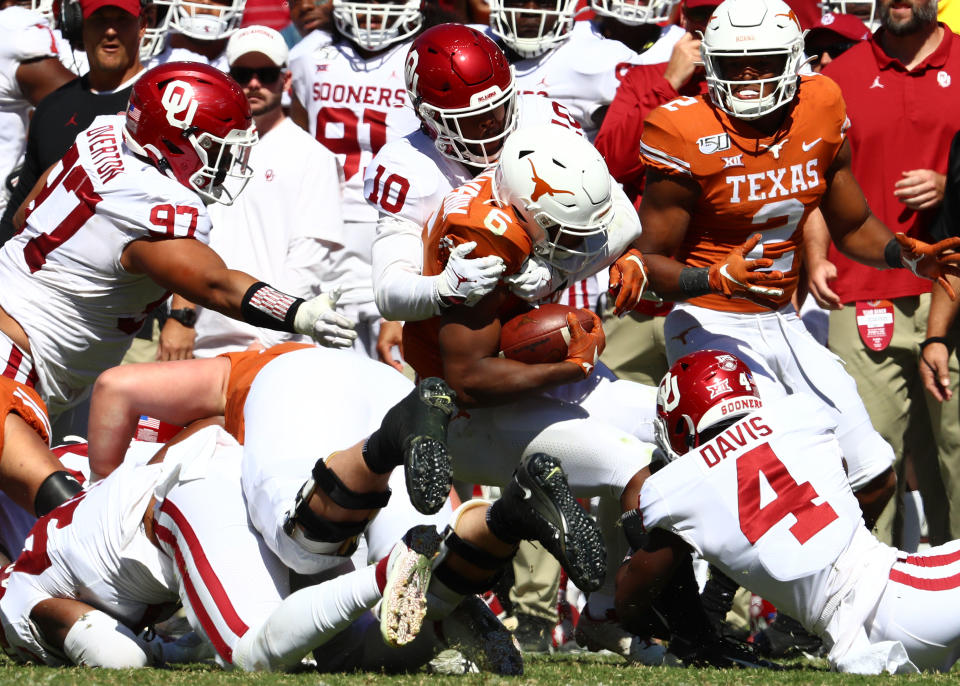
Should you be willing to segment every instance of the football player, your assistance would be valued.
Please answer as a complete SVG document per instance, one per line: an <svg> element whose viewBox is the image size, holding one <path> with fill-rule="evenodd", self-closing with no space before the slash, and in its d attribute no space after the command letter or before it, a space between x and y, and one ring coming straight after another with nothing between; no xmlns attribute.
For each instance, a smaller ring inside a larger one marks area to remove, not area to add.
<svg viewBox="0 0 960 686"><path fill-rule="evenodd" d="M503 260L493 255L470 260L468 245L454 250L441 275L421 277L423 260L422 229L447 193L496 162L506 137L521 124L552 123L580 131L580 127L563 105L539 95L517 95L512 68L494 42L474 28L458 24L445 24L429 28L412 43L406 59L405 78L408 96L421 123L419 130L385 145L367 167L364 177L364 195L380 214L373 250L374 296L380 313L388 320L414 321L438 315L441 309L455 303L475 304L495 286L503 272ZM399 324L383 324L378 349L381 359L392 363L391 348L399 343Z"/></svg>
<svg viewBox="0 0 960 686"><path fill-rule="evenodd" d="M611 561L618 554L619 537L613 525L622 503L632 502L630 481L650 457L652 387L612 379L610 373L594 373L596 358L603 347L603 332L598 320L590 333L572 320L568 359L554 363L526 364L499 357L500 325L529 307L502 284L472 307L453 305L429 320L407 323L404 328L404 351L419 375L442 375L455 390L468 412L451 421L449 438L456 477L468 482L500 485L522 454L539 450L558 454L577 496L601 496L601 523ZM424 274L441 274L448 254L464 243L475 243L478 256L497 255L506 263L505 275L517 273L532 254L541 257L564 280L542 294L547 300L567 285L616 263L621 269L642 269L642 261L634 254L622 255L640 229L632 204L611 179L600 155L579 133L553 125L520 128L509 136L494 167L447 195L425 234ZM659 646L645 644L631 652L632 659L656 663L664 654ZM603 596L613 597L611 585L591 597L603 614Z"/></svg>
<svg viewBox="0 0 960 686"><path fill-rule="evenodd" d="M76 77L58 61L59 52L50 27L44 18L26 8L14 5L0 11L0 107L0 195L0 214L6 206L10 191L6 184L7 178L22 161L26 143L28 116L34 106L49 93Z"/></svg>
<svg viewBox="0 0 960 686"><path fill-rule="evenodd" d="M192 61L206 63L224 72L230 69L225 53L226 45L230 36L240 27L246 0L169 0L168 4L160 1L148 16L152 23L152 31L148 31L141 46L141 60L148 47L150 51L150 59L144 63L150 68L173 61Z"/></svg>
<svg viewBox="0 0 960 686"><path fill-rule="evenodd" d="M364 531L370 555L384 556L383 540L393 541L411 526L426 523L440 524L450 516L445 506L450 487L450 456L444 445L447 423L455 412L453 392L439 379L424 379L416 390L403 375L377 362L339 351L288 343L262 351L231 353L217 358L124 366L107 371L99 378L92 402L90 435L93 470L104 473L117 466L141 413L178 424L203 416L223 414L227 430L244 444L243 485L252 522L268 546L288 567L306 575L323 571L355 550L357 537ZM500 569L509 562L520 538L537 540L566 566L573 580L592 579L603 564L603 550L597 529L569 493L565 476L554 459L544 455L526 460L497 504L471 500L453 514L454 528L467 527L483 539L467 549L457 537L448 537L431 596L438 612L445 615L467 595L488 589ZM323 390L334 386L342 390L334 395ZM278 434L278 423L288 427Z"/></svg>
<svg viewBox="0 0 960 686"><path fill-rule="evenodd" d="M377 213L364 196L364 172L371 159L388 141L401 138L419 127L404 87L404 62L411 37L420 29L423 21L419 0L385 0L381 2L358 2L354 0L334 0L333 17L337 35L332 44L319 43L315 49L291 59L290 68L293 80L291 118L337 156L345 178L343 205L345 247L332 255L333 263L327 279L342 288L340 303L350 318L358 322L358 350L375 358L380 316L373 299L371 268L371 251L376 229Z"/></svg>
<svg viewBox="0 0 960 686"><path fill-rule="evenodd" d="M245 159L257 138L247 100L236 83L215 69L201 64L171 63L144 73L135 84L127 114L98 117L57 164L47 171L16 216L20 233L0 249L0 271L5 288L0 298L0 356L7 361L0 381L3 424L0 448L0 486L24 508L41 516L79 490L47 448L50 435L48 411L54 416L81 401L100 372L118 363L147 313L166 298L169 289L223 313L266 328L302 332L333 345L350 345L353 335L349 322L333 312L325 294L308 301L295 299L242 272L229 270L205 242L210 223L204 203L231 202L251 175Z"/></svg>
<svg viewBox="0 0 960 686"><path fill-rule="evenodd" d="M795 15L782 0L725 0L710 18L701 46L709 90L708 96L681 97L656 109L646 120L640 149L647 172L640 217L645 231L634 246L644 253L652 287L663 298L682 300L666 318L665 333L668 359L673 361L692 351L711 347L742 355L768 400L802 390L841 411L838 437L848 464L851 488L857 493L870 526L894 491L893 451L873 428L854 383L839 361L809 335L790 303L801 265L804 222L818 205L839 248L849 256L877 268L909 268L928 279L959 271L938 259L946 249L960 244L960 240L932 246L900 236L896 238L870 211L850 170L850 145L845 140L846 114L839 89L829 78L797 75L803 59L803 34Z"/></svg>
<svg viewBox="0 0 960 686"><path fill-rule="evenodd" d="M298 666L302 657L323 644L328 648L316 655L322 669L354 668L379 669L416 668L432 656L434 646L446 647L430 629L415 643L425 612L425 596L440 540L433 526L415 527L376 564L346 573L341 569L294 592L288 569L268 551L250 524L240 481L242 448L223 429L200 422L151 457L158 445L132 445L130 459L110 476L36 522L17 562L3 570L0 609L5 647L18 662L126 668L185 661L211 654L223 666L247 671L282 670ZM509 649L509 634L478 601L448 617L440 630L462 640L470 630ZM204 640L185 655L182 643L147 639L138 632L172 612L182 602L191 628ZM393 642L401 648L387 648L370 610L379 602L381 616L397 616L401 621ZM514 674L523 672L519 654L513 648L510 665ZM466 541L475 540L471 533L462 531Z"/></svg>
<svg viewBox="0 0 960 686"><path fill-rule="evenodd" d="M703 350L680 357L661 381L657 398L657 441L660 458L645 470L637 509L624 518L624 527L636 551L618 572L617 607L625 621L641 615L672 569L688 559L691 549L824 639L832 669L856 673L911 672L917 669L948 671L960 654L960 623L952 610L960 601L960 587L955 574L960 542L954 541L918 554L905 554L879 542L865 527L861 511L849 484L838 434L838 412L805 392L765 399L749 367L735 355L721 350Z"/></svg>

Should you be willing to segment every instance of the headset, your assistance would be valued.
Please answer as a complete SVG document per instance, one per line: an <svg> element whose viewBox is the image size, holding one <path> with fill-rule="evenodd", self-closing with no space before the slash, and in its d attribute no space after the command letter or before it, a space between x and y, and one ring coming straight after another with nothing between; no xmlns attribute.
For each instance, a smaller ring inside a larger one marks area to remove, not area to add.
<svg viewBox="0 0 960 686"><path fill-rule="evenodd" d="M57 0L56 6L59 8L59 22L61 33L65 40L73 46L82 46L83 15L81 6L79 0ZM151 4L152 0L140 0L140 6L141 14Z"/></svg>

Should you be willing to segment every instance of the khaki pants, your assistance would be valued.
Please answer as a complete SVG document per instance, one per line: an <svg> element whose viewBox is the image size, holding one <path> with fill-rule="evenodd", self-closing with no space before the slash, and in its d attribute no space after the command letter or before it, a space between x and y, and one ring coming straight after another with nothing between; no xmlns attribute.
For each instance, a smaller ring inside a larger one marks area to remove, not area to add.
<svg viewBox="0 0 960 686"><path fill-rule="evenodd" d="M603 316L603 324L606 337L606 347L600 359L606 365L620 378L656 387L669 368L665 352L664 329L665 317L654 317L632 312L620 319L612 315L612 310L607 309Z"/></svg>
<svg viewBox="0 0 960 686"><path fill-rule="evenodd" d="M541 618L554 622L558 621L557 605L560 571L560 565L543 546L522 540L513 560L515 581L510 590L510 599L514 605L513 614L523 614Z"/></svg>
<svg viewBox="0 0 960 686"><path fill-rule="evenodd" d="M894 299L894 329L892 341L885 350L877 352L868 349L861 340L856 325L855 305L851 304L830 314L829 347L845 361L847 370L855 380L874 427L892 445L896 458L895 468L899 479L897 495L887 507L876 526L877 536L888 543L899 544L901 496L904 490L903 457L906 450L912 456L928 524L931 543L936 545L960 536L960 398L957 394L958 369L956 349L952 351L950 367L954 399L941 405L924 391L919 374L919 343L925 338L930 295ZM955 326L949 336L956 341L960 335L960 326Z"/></svg>

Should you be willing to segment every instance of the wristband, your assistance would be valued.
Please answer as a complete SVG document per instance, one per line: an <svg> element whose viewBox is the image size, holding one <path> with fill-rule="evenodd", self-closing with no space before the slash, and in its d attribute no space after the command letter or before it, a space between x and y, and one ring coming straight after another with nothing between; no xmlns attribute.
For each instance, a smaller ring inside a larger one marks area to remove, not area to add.
<svg viewBox="0 0 960 686"><path fill-rule="evenodd" d="M248 288L241 301L241 314L245 322L254 326L291 333L296 333L294 322L297 311L304 300L279 291L264 282L256 282Z"/></svg>
<svg viewBox="0 0 960 686"><path fill-rule="evenodd" d="M896 238L892 238L886 245L884 251L884 257L885 261L890 268L903 268L902 255L902 247Z"/></svg>
<svg viewBox="0 0 960 686"><path fill-rule="evenodd" d="M931 336L922 341L919 345L919 350L921 354L927 345L934 343L940 343L948 347L949 347L950 343L949 339L945 337L941 336Z"/></svg>
<svg viewBox="0 0 960 686"><path fill-rule="evenodd" d="M688 297L695 297L707 294L711 292L709 281L709 268L692 268L688 267L681 270L678 281L681 292Z"/></svg>

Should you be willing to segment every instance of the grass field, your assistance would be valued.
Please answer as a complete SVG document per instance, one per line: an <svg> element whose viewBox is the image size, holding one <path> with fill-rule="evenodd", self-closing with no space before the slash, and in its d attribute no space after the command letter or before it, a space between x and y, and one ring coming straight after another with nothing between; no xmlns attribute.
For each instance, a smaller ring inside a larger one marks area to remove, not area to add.
<svg viewBox="0 0 960 686"><path fill-rule="evenodd" d="M459 677L445 677L421 673L399 676L366 673L349 675L308 673L292 674L250 674L225 672L203 667L163 670L150 669L109 671L72 668L19 667L7 662L0 664L0 685L99 686L228 686L236 685L287 686L527 686L740 686L822 684L826 685L957 684L957 674L892 677L859 677L827 672L824 662L793 661L789 671L695 669L636 667L628 665L617 658L577 655L528 658L524 677L507 678L486 674L476 674Z"/></svg>

